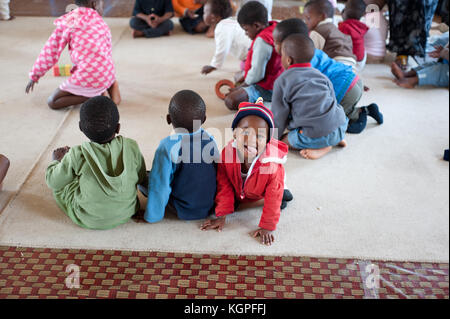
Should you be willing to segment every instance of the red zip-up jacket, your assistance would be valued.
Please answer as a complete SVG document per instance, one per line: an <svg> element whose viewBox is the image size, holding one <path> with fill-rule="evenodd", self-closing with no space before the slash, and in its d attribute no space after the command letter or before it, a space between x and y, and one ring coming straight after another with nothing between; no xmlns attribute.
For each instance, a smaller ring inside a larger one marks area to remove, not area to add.
<svg viewBox="0 0 450 319"><path fill-rule="evenodd" d="M284 143L273 138L267 145L265 151L252 165L248 173L248 176L244 185L241 174L241 165L234 142L231 142L226 146L222 152L221 161L218 165L217 181L216 210L216 217L226 216L235 212L235 202L252 202L264 199L264 205L259 227L271 231L275 230L279 220L284 189L284 182L285 172L283 164L287 161L288 146Z"/></svg>
<svg viewBox="0 0 450 319"><path fill-rule="evenodd" d="M340 23L338 27L341 32L350 36L351 36L353 44L353 52L356 57L358 62L363 61L365 54L365 50L364 37L369 29L367 25L357 20L353 19L349 19L345 21Z"/></svg>

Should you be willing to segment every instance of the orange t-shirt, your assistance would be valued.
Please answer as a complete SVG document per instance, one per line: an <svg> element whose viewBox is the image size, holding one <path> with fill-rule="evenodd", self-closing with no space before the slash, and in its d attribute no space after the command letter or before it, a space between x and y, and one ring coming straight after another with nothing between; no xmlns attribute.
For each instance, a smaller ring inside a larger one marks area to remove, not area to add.
<svg viewBox="0 0 450 319"><path fill-rule="evenodd" d="M173 7L177 15L178 16L182 17L187 9L196 11L202 7L202 4L197 4L196 5L195 0L172 0Z"/></svg>

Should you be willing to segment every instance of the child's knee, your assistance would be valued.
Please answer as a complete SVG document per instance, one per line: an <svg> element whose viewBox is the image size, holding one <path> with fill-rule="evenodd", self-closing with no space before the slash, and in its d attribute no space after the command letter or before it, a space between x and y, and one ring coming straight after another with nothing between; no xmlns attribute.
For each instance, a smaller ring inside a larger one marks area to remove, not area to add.
<svg viewBox="0 0 450 319"><path fill-rule="evenodd" d="M225 104L228 109L232 111L234 111L238 110L239 103L236 99L232 94L229 94L229 95L225 97Z"/></svg>

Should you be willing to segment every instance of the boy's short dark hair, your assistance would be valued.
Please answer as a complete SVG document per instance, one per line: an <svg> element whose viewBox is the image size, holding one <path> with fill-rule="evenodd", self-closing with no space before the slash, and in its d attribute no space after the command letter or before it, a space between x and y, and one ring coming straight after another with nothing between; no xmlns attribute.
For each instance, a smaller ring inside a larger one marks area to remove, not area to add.
<svg viewBox="0 0 450 319"><path fill-rule="evenodd" d="M210 3L211 9L211 13L224 19L228 18L228 17L232 16L233 12L233 10L231 4L229 0L208 0L209 5Z"/></svg>
<svg viewBox="0 0 450 319"><path fill-rule="evenodd" d="M78 6L85 6L89 5L90 1L91 0L75 0L75 4Z"/></svg>
<svg viewBox="0 0 450 319"><path fill-rule="evenodd" d="M335 10L333 6L329 0L310 0L307 4L306 2L305 8L310 7L318 13L320 14L324 14L327 18L332 18L334 15Z"/></svg>
<svg viewBox="0 0 450 319"><path fill-rule="evenodd" d="M103 96L99 96L90 99L82 104L80 111L80 128L85 135L92 141L98 143L103 143L107 141L116 133L120 117L117 106L110 98Z"/></svg>
<svg viewBox="0 0 450 319"><path fill-rule="evenodd" d="M276 27L277 33L278 31L279 36L281 36L281 42L285 40L286 38L292 34L297 34L297 33L305 35L308 35L308 28L304 21L300 19L296 18L292 18L290 19L284 20L278 23Z"/></svg>
<svg viewBox="0 0 450 319"><path fill-rule="evenodd" d="M364 0L348 0L345 9L345 14L347 19L354 19L359 20L365 15L366 9L366 4Z"/></svg>
<svg viewBox="0 0 450 319"><path fill-rule="evenodd" d="M296 33L297 34L292 34L287 37L283 42L282 47L282 51L288 56L293 58L295 64L300 63L307 63L311 62L311 61L314 56L315 49L313 41L307 35Z"/></svg>
<svg viewBox="0 0 450 319"><path fill-rule="evenodd" d="M240 10L238 14L237 20L240 25L251 25L258 22L264 24L268 24L268 11L264 5L256 1L250 1L245 4Z"/></svg>
<svg viewBox="0 0 450 319"><path fill-rule="evenodd" d="M169 112L174 128L183 128L192 133L194 129L194 121L202 121L205 119L206 111L206 105L204 101L199 94L193 91L189 90L184 90L175 94L172 98L169 104Z"/></svg>

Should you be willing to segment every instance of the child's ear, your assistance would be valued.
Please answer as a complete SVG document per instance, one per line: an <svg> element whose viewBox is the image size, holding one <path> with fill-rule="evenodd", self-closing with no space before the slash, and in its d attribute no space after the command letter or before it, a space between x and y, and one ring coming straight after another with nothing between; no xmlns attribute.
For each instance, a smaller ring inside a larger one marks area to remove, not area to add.
<svg viewBox="0 0 450 319"><path fill-rule="evenodd" d="M166 118L168 125L172 125L172 122L170 114L168 114Z"/></svg>
<svg viewBox="0 0 450 319"><path fill-rule="evenodd" d="M294 64L294 62L293 58L289 56L287 59L288 65L290 66Z"/></svg>

